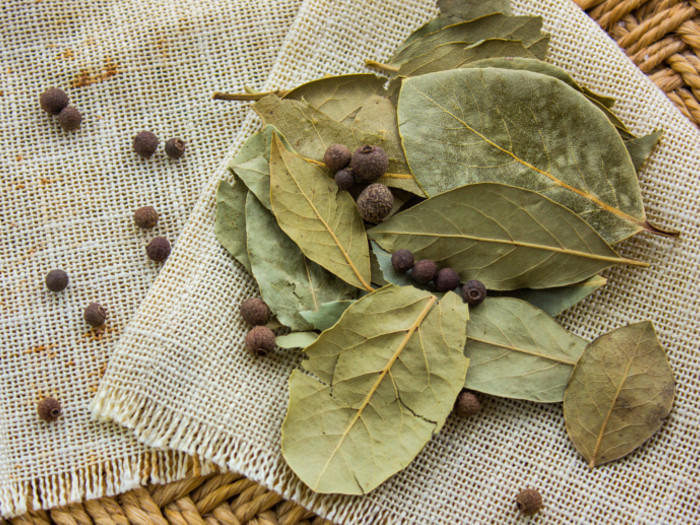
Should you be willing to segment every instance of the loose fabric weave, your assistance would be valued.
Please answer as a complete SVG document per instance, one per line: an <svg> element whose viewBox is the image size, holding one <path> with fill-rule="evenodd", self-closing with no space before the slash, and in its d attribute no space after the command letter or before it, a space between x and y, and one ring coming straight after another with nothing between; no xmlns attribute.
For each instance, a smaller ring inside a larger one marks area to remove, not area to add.
<svg viewBox="0 0 700 525"><path fill-rule="evenodd" d="M241 90L245 85L261 86L266 80L302 1L251 0L224 3L217 0L181 0L177 2L89 0L53 1L0 1L0 241L0 515L15 516L35 506L51 507L82 499L123 492L148 481L172 481L192 472L192 461L184 454L149 450L122 426L96 422L88 409L116 341L158 275L161 266L147 260L144 248L150 239L161 234L174 242L207 182L233 142L247 113L247 105L222 105L210 99L215 90ZM50 85L65 89L85 117L80 130L65 134L54 119L39 109L39 94ZM140 159L132 150L132 138L141 129L151 129L164 141L178 135L188 142L186 155L179 161L169 160L161 149L151 160ZM47 394L60 399L65 415L51 426L36 416L36 403ZM93 331L82 319L82 310L93 300L105 306L110 316L105 330ZM162 216L155 229L143 233L132 222L135 208L152 204ZM69 288L55 295L44 288L45 274L53 268L63 268L70 276Z"/></svg>

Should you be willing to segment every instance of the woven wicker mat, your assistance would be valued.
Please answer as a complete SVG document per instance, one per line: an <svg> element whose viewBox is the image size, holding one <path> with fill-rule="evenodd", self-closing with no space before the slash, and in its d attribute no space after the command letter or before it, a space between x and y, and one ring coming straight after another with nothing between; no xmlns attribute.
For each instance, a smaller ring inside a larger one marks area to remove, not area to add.
<svg viewBox="0 0 700 525"><path fill-rule="evenodd" d="M155 485L136 489L116 497L107 497L46 511L31 512L6 522L0 518L0 524L68 524L73 525L182 524L321 525L329 522L238 474L229 473L200 476L196 460L189 476L184 480L166 485ZM673 0L574 0L612 36L634 61L669 97L694 124L700 125L700 2Z"/></svg>

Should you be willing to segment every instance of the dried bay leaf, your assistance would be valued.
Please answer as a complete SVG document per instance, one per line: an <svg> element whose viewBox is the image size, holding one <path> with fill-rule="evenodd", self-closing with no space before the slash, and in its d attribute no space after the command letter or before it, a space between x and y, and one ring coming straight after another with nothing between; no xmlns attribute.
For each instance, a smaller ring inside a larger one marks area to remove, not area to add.
<svg viewBox="0 0 700 525"><path fill-rule="evenodd" d="M281 229L290 237L307 257L353 286L368 291L372 291L368 243L364 225L352 197L346 192L339 191L337 185L321 168L286 149L279 138L275 135L272 142L270 167L271 183L270 195L273 212Z"/></svg>
<svg viewBox="0 0 700 525"><path fill-rule="evenodd" d="M647 135L625 141L625 145L629 153L636 170L639 171L656 146L662 135L663 135L663 131L657 131Z"/></svg>
<svg viewBox="0 0 700 525"><path fill-rule="evenodd" d="M248 190L239 179L233 184L223 180L219 184L216 197L217 204L215 226L215 234L221 245L251 274L251 265L246 246L246 225L245 206Z"/></svg>
<svg viewBox="0 0 700 525"><path fill-rule="evenodd" d="M309 310L300 312L300 314L314 329L322 331L328 329L336 323L343 313L355 300L342 300L321 304L316 311Z"/></svg>
<svg viewBox="0 0 700 525"><path fill-rule="evenodd" d="M282 452L288 464L304 483L317 493L365 494L408 465L432 436L441 429L463 384L469 360L462 354L468 316L467 307L456 294L448 293L440 302L431 294L412 287L398 287L390 285L363 297L348 308L335 326L321 334L316 342L304 350L308 358L301 364L308 374L298 370L292 372L289 383L290 396L287 415L282 427Z"/></svg>
<svg viewBox="0 0 700 525"><path fill-rule="evenodd" d="M500 182L536 191L576 212L612 245L642 230L658 231L646 221L635 169L623 141L603 113L585 97L558 79L524 70L482 69L467 68L429 74L405 79L402 84L398 106L399 127L408 162L417 180L430 196L462 185L479 182Z"/></svg>
<svg viewBox="0 0 700 525"><path fill-rule="evenodd" d="M496 295L505 295L526 301L550 315L555 317L593 293L606 284L607 280L600 275L596 275L582 282L573 284L563 287L536 290L530 289L521 289L508 292L496 292Z"/></svg>
<svg viewBox="0 0 700 525"><path fill-rule="evenodd" d="M510 0L438 0L437 5L440 10L441 14L453 16L466 20L471 20L495 13L511 14Z"/></svg>
<svg viewBox="0 0 700 525"><path fill-rule="evenodd" d="M246 140L237 156L232 160L230 167L249 189L267 209L271 210L269 195L270 191L269 170L270 146L273 134L280 134L274 126L267 125L260 131L252 135ZM291 149L284 136L280 136L285 148Z"/></svg>
<svg viewBox="0 0 700 525"><path fill-rule="evenodd" d="M318 337L317 332L308 331L304 332L296 332L276 337L276 344L281 348L288 349L305 348L315 342Z"/></svg>
<svg viewBox="0 0 700 525"><path fill-rule="evenodd" d="M522 300L508 297L488 297L480 306L471 309L467 329L467 341L465 347L465 355L470 358L470 366L465 381L466 388L502 397L515 398L549 403L562 401L565 389L574 366L586 347L586 341L568 332L543 311Z"/></svg>
<svg viewBox="0 0 700 525"><path fill-rule="evenodd" d="M249 192L245 208L248 229L247 244L253 275L257 282L263 299L282 324L296 330L306 330L314 328L313 323L308 322L299 312L304 310L317 311L324 303L340 300L352 299L356 292L354 288L313 262L306 259L299 248L279 227L274 217L253 194Z"/></svg>
<svg viewBox="0 0 700 525"><path fill-rule="evenodd" d="M552 288L577 283L594 275L612 264L648 265L640 262L622 258L582 219L568 209L533 191L495 183L479 183L460 187L422 202L405 211L401 212L369 230L369 237L390 253L400 249L409 249L417 259L432 259L441 267L447 266L455 269L463 282L472 279L480 279L488 289L501 290Z"/></svg>
<svg viewBox="0 0 700 525"><path fill-rule="evenodd" d="M564 397L564 414L568 433L576 449L584 456L591 468L625 456L640 446L658 430L671 409L675 392L675 380L664 350L659 343L652 322L646 321L620 328L602 336L590 344L575 367Z"/></svg>
<svg viewBox="0 0 700 525"><path fill-rule="evenodd" d="M381 273L382 277L386 283L391 283L397 285L404 286L413 285L412 281L407 273L400 273L395 270L391 261L392 254L384 250L375 241L370 241L371 247L371 251L377 261L378 269Z"/></svg>

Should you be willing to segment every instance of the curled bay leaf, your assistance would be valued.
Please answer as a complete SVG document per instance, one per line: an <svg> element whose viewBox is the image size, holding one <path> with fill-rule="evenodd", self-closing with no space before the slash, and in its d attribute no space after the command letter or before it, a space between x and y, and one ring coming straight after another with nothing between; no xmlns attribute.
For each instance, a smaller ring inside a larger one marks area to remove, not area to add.
<svg viewBox="0 0 700 525"><path fill-rule="evenodd" d="M307 331L305 332L296 332L276 337L276 343L280 348L289 349L294 349L299 348L303 349L315 342L318 337L318 333L311 331Z"/></svg>
<svg viewBox="0 0 700 525"><path fill-rule="evenodd" d="M655 231L646 220L635 170L623 141L603 113L584 96L556 78L524 70L482 69L467 68L440 72L404 79L398 105L399 126L408 162L417 180L430 196L466 184L480 182L500 182L536 191L572 210L582 217L605 239L612 244L644 229Z"/></svg>
<svg viewBox="0 0 700 525"><path fill-rule="evenodd" d="M356 290L351 286L313 262L306 259L301 251L291 239L281 230L271 212L267 210L253 194L249 192L245 208L246 218L248 228L247 243L252 269L251 273L256 279L263 299L282 324L296 330L307 330L315 327L300 314L300 310L318 311L324 303L353 298Z"/></svg>
<svg viewBox="0 0 700 525"><path fill-rule="evenodd" d="M344 300L331 302L321 304L317 310L306 310L299 313L308 323L312 325L314 329L322 331L327 329L334 325L342 315L345 310L355 301L353 300Z"/></svg>
<svg viewBox="0 0 700 525"><path fill-rule="evenodd" d="M364 495L408 465L444 423L463 384L469 360L463 354L468 308L456 294L449 293L440 301L431 294L412 287L398 287L390 285L363 297L348 308L336 325L322 333L304 352L309 357L301 364L307 373L295 369L290 378L288 411L282 427L282 454L291 468L314 492Z"/></svg>
<svg viewBox="0 0 700 525"><path fill-rule="evenodd" d="M566 330L543 311L522 300L506 297L488 297L480 306L471 309L467 330L467 341L465 347L465 355L470 358L470 366L465 381L466 388L502 397L515 398L549 403L562 401L565 389L574 366L586 347L587 342Z"/></svg>
<svg viewBox="0 0 700 525"><path fill-rule="evenodd" d="M275 135L272 142L270 167L271 179L270 197L273 212L281 229L290 237L307 257L351 285L366 291L372 291L368 243L364 225L352 197L346 192L339 191L337 185L321 168L286 149L279 138Z"/></svg>
<svg viewBox="0 0 700 525"><path fill-rule="evenodd" d="M245 206L248 190L244 184L238 179L234 184L222 180L219 184L216 197L216 206L215 234L220 244L251 274L251 265L246 246L246 227Z"/></svg>
<svg viewBox="0 0 700 525"><path fill-rule="evenodd" d="M642 266L647 264L620 257L585 221L568 209L535 192L501 184L483 183L464 186L438 195L401 212L369 230L369 237L391 254L400 248L412 251L416 259L432 259L441 267L447 266L455 269L463 282L472 279L481 280L488 289L501 290L552 288L577 283L594 275L612 264L628 264Z"/></svg>
<svg viewBox="0 0 700 525"><path fill-rule="evenodd" d="M576 449L584 456L591 468L625 456L640 446L658 430L671 409L675 392L674 376L663 349L659 343L652 322L646 321L620 328L602 336L588 346L575 368L564 396L564 414L568 433Z"/></svg>

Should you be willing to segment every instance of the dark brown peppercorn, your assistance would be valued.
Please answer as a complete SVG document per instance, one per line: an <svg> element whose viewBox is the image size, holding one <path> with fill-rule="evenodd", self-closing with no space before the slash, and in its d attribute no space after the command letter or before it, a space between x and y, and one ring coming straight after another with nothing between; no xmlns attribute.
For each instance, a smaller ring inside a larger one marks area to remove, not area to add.
<svg viewBox="0 0 700 525"><path fill-rule="evenodd" d="M267 324L270 318L270 310L266 303L262 299L253 297L245 300L241 303L240 308L241 315L246 323L253 325L263 325Z"/></svg>
<svg viewBox="0 0 700 525"><path fill-rule="evenodd" d="M352 154L350 150L346 146L339 144L333 144L329 146L324 154L323 161L330 170L335 173L344 168L350 163Z"/></svg>
<svg viewBox="0 0 700 525"><path fill-rule="evenodd" d="M144 229L148 229L152 228L157 225L159 219L159 215L153 206L145 206L138 209L134 212L134 221L137 226Z"/></svg>
<svg viewBox="0 0 700 525"><path fill-rule="evenodd" d="M53 115L59 114L69 103L69 97L63 90L56 88L47 88L40 96L40 107L46 112Z"/></svg>
<svg viewBox="0 0 700 525"><path fill-rule="evenodd" d="M64 131L73 131L77 130L80 126L82 121L82 116L79 110L72 106L68 106L59 113L57 117L57 121Z"/></svg>
<svg viewBox="0 0 700 525"><path fill-rule="evenodd" d="M389 188L381 184L376 183L370 185L362 191L357 200L357 206L363 220L372 223L380 223L383 219L389 215L393 207L394 198Z"/></svg>
<svg viewBox="0 0 700 525"><path fill-rule="evenodd" d="M414 264L414 257L412 253L408 250L404 249L400 249L392 254L391 261L394 268L397 272L404 273L413 268Z"/></svg>
<svg viewBox="0 0 700 525"><path fill-rule="evenodd" d="M139 155L146 158L151 157L156 152L159 142L157 136L153 133L149 131L140 131L135 137L133 141L133 147L135 152Z"/></svg>
<svg viewBox="0 0 700 525"><path fill-rule="evenodd" d="M40 418L46 422L52 422L58 419L62 413L62 409L59 401L52 397L46 397L39 402L37 406L37 411Z"/></svg>
<svg viewBox="0 0 700 525"><path fill-rule="evenodd" d="M185 154L186 144L182 139L178 138L172 138L167 141L164 148L166 153L170 158L177 159L181 158Z"/></svg>
<svg viewBox="0 0 700 525"><path fill-rule="evenodd" d="M543 506L542 495L535 489L522 489L516 496L516 504L519 510L524 514L528 516L536 514Z"/></svg>
<svg viewBox="0 0 700 525"><path fill-rule="evenodd" d="M163 237L156 237L150 241L146 248L147 257L156 262L163 262L168 258L171 252L171 246L168 240Z"/></svg>
<svg viewBox="0 0 700 525"><path fill-rule="evenodd" d="M437 272L437 266L434 261L425 259L426 260L420 260L415 263L412 270L411 277L417 284L425 285L432 281Z"/></svg>
<svg viewBox="0 0 700 525"><path fill-rule="evenodd" d="M98 327L103 325L107 318L107 314L105 310L102 306L97 303L91 303L85 308L83 317L85 321L89 324L94 327Z"/></svg>
<svg viewBox="0 0 700 525"><path fill-rule="evenodd" d="M437 292L446 292L457 289L460 284L460 279L458 274L453 268L446 268L440 269L435 277L435 288Z"/></svg>
<svg viewBox="0 0 700 525"><path fill-rule="evenodd" d="M69 280L68 274L64 271L59 269L55 269L48 272L45 280L46 286L50 291L55 292L59 292L63 290L67 287Z"/></svg>
<svg viewBox="0 0 700 525"><path fill-rule="evenodd" d="M471 307L477 306L483 302L487 295L487 292L485 287L481 281L475 280L470 280L463 286L462 291L463 300Z"/></svg>
<svg viewBox="0 0 700 525"><path fill-rule="evenodd" d="M366 145L359 148L353 153L351 161L351 168L357 181L362 182L371 182L376 180L386 173L388 166L388 157L385 151L379 146L374 146Z"/></svg>
<svg viewBox="0 0 700 525"><path fill-rule="evenodd" d="M340 169L335 175L334 179L339 189L347 191L351 189L355 186L355 180L353 175L351 171L344 169Z"/></svg>
<svg viewBox="0 0 700 525"><path fill-rule="evenodd" d="M455 401L454 410L460 417L470 417L475 415L480 411L481 407L479 400L474 393L467 390L462 390Z"/></svg>
<svg viewBox="0 0 700 525"><path fill-rule="evenodd" d="M254 355L263 356L274 349L276 345L276 339L274 333L268 328L264 326L255 326L245 337L245 348Z"/></svg>

